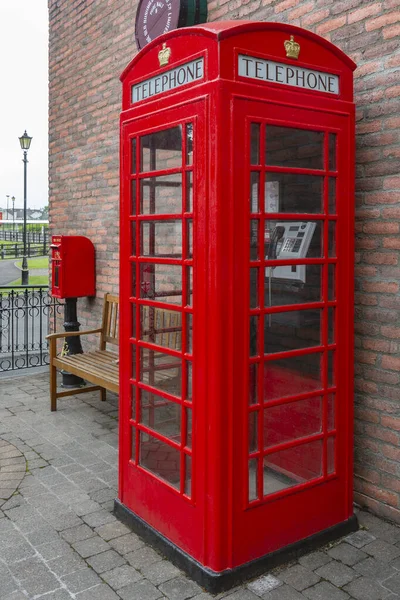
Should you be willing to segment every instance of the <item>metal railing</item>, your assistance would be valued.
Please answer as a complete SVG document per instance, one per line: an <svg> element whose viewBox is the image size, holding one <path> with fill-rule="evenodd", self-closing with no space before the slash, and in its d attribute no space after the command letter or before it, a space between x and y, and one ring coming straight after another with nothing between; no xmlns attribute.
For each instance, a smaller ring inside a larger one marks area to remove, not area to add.
<svg viewBox="0 0 400 600"><path fill-rule="evenodd" d="M35 243L40 244L46 243L48 246L49 237L48 232L43 233L36 231L27 231L26 236L27 242ZM23 242L23 231L16 231L4 230L0 232L0 241L8 241Z"/></svg>
<svg viewBox="0 0 400 600"><path fill-rule="evenodd" d="M24 247L22 243L6 244L2 244L0 240L0 259L17 258L23 256ZM26 245L27 251L27 257L42 256L46 256L48 252L48 246L45 239L42 244L35 244L28 241Z"/></svg>
<svg viewBox="0 0 400 600"><path fill-rule="evenodd" d="M50 295L48 286L32 286L0 286L0 372L30 368L49 364L48 344L46 340L46 335L56 331L57 316L63 314L63 304Z"/></svg>

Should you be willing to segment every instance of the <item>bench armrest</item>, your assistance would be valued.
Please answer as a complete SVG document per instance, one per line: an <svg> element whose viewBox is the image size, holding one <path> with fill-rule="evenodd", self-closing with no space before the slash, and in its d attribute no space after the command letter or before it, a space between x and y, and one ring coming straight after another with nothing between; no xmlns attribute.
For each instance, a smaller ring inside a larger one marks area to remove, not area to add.
<svg viewBox="0 0 400 600"><path fill-rule="evenodd" d="M86 335L98 333L102 332L104 330L101 328L97 328L99 329L87 330L79 331L67 332L50 334L46 336L46 339L50 341L55 339L62 338L72 337L80 335Z"/></svg>

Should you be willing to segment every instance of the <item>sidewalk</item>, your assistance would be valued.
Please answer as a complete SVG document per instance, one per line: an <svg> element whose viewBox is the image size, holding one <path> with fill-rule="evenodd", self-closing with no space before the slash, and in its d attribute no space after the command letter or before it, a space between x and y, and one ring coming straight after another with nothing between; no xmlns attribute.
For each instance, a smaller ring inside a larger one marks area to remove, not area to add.
<svg viewBox="0 0 400 600"><path fill-rule="evenodd" d="M33 368L23 376L0 379L0 499L0 517L0 600L69 600L156 600L163 597L172 600L209 600L213 598L117 520L112 513L113 501L117 494L118 398L108 393L108 402L100 403L98 392L60 399L58 412L51 413L49 409L48 373L37 374ZM341 600L400 600L400 529L365 512L358 512L361 530L244 585L214 597L235 600Z"/></svg>

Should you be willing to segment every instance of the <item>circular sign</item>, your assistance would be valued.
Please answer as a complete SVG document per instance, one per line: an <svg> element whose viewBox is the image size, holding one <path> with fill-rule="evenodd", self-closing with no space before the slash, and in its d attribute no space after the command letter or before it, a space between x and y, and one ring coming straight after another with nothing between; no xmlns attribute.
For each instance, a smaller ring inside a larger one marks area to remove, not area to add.
<svg viewBox="0 0 400 600"><path fill-rule="evenodd" d="M139 50L157 37L172 30L177 28L191 26L205 22L207 19L207 0L140 0L136 14L135 33L136 43Z"/></svg>
<svg viewBox="0 0 400 600"><path fill-rule="evenodd" d="M142 49L146 45L157 37L178 27L181 5L180 0L140 0L136 15L135 36L138 49Z"/></svg>

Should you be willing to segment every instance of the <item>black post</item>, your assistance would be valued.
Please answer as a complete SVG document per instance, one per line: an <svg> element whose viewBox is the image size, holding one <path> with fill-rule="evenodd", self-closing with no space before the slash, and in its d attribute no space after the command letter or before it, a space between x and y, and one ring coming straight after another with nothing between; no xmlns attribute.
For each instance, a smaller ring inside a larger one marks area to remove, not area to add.
<svg viewBox="0 0 400 600"><path fill-rule="evenodd" d="M24 150L24 156L23 160L24 164L24 214L23 237L23 245L24 247L22 263L21 284L24 285L29 285L29 275L27 259L26 244L26 224L27 202L27 152L28 151Z"/></svg>
<svg viewBox="0 0 400 600"><path fill-rule="evenodd" d="M64 308L64 328L66 332L79 331L80 324L77 320L77 298L66 298ZM79 354L83 353L80 336L66 337L63 353L70 355ZM75 375L69 373L65 371L61 371L62 375L62 387L70 388L81 387L86 384L83 379Z"/></svg>

